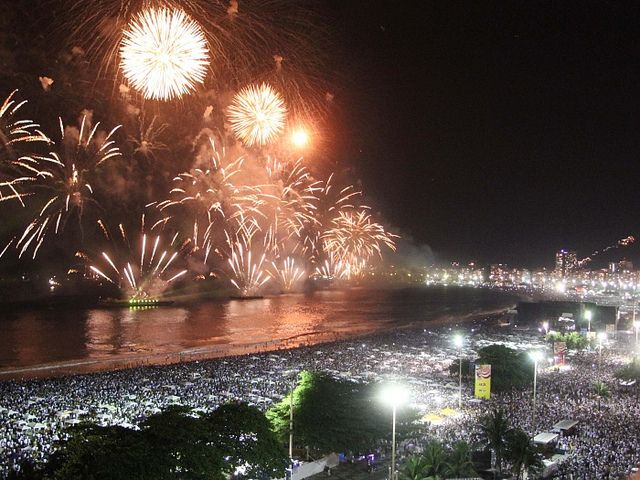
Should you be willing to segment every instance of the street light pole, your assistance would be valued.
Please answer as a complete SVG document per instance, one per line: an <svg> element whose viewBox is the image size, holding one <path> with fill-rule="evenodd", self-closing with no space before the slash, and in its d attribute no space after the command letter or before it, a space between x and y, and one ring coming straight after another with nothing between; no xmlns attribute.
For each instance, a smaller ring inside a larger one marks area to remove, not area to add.
<svg viewBox="0 0 640 480"><path fill-rule="evenodd" d="M459 385L458 406L460 410L462 407L462 355L463 337L460 335L456 335L454 338L454 345L458 348L459 370Z"/></svg>
<svg viewBox="0 0 640 480"><path fill-rule="evenodd" d="M590 334L591 330L591 324L592 314L591 310L587 310L585 313L585 317L587 318L588 322L588 331Z"/></svg>
<svg viewBox="0 0 640 480"><path fill-rule="evenodd" d="M289 457L292 464L293 461L293 388L290 395L290 407L289 430Z"/></svg>
<svg viewBox="0 0 640 480"><path fill-rule="evenodd" d="M394 480L396 479L396 404L394 401L392 409L392 448L391 471L391 479Z"/></svg>
<svg viewBox="0 0 640 480"><path fill-rule="evenodd" d="M633 319L632 323L635 329L635 346L637 352L638 346L638 332L640 328L640 322L636 322L636 303L634 298L633 307Z"/></svg>
<svg viewBox="0 0 640 480"><path fill-rule="evenodd" d="M389 469L390 473L389 478L391 480L396 480L397 476L396 467L396 415L397 407L403 403L408 398L408 393L401 385L388 385L381 393L381 397L387 404L391 404L392 408L392 445L391 464Z"/></svg>
<svg viewBox="0 0 640 480"><path fill-rule="evenodd" d="M606 333L602 331L598 333L599 347L599 356L598 367L601 371L602 356L603 342L607 338L607 334Z"/></svg>
<svg viewBox="0 0 640 480"><path fill-rule="evenodd" d="M296 376L294 375L293 381L291 387L290 397L290 401L289 408L290 406L289 425L289 453L290 475L291 479L293 475L293 428L294 408L294 404L293 399L296 383Z"/></svg>
<svg viewBox="0 0 640 480"><path fill-rule="evenodd" d="M534 362L534 381L533 386L532 425L533 433L535 436L536 426L536 404L537 382L537 370L538 362L542 357L542 353L537 351L529 353Z"/></svg>
<svg viewBox="0 0 640 480"><path fill-rule="evenodd" d="M460 410L462 407L462 353L460 348L459 353L459 397L458 406Z"/></svg>
<svg viewBox="0 0 640 480"><path fill-rule="evenodd" d="M532 420L533 430L535 434L536 426L536 401L537 379L537 362L538 362L537 358L535 359L534 360L534 373L533 396L533 411Z"/></svg>

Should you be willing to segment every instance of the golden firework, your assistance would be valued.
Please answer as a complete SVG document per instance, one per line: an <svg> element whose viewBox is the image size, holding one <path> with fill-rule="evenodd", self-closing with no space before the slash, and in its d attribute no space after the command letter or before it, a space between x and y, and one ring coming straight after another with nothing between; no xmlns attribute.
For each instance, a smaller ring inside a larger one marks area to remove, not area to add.
<svg viewBox="0 0 640 480"><path fill-rule="evenodd" d="M234 98L228 109L228 118L232 129L237 138L249 146L264 145L270 142L283 131L287 110L282 96L266 83L259 85L250 85L241 90Z"/></svg>
<svg viewBox="0 0 640 480"><path fill-rule="evenodd" d="M140 91L147 99L170 100L193 91L197 83L202 83L205 77L206 69L209 64L209 52L204 34L198 23L181 10L164 8L158 9L150 8L143 11L133 18L124 32L120 48L121 60L121 67L126 78L136 90Z"/></svg>

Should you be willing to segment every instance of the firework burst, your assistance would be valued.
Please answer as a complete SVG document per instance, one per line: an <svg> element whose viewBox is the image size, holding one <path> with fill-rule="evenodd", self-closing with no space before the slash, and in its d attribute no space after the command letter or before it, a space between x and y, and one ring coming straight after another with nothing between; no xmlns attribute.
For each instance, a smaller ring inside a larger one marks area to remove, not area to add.
<svg viewBox="0 0 640 480"><path fill-rule="evenodd" d="M46 166L47 178L44 186L46 190L52 192L35 218L26 228L17 242L20 257L33 246L33 259L50 231L56 234L62 231L70 218L76 215L80 225L87 206L97 205L91 181L99 174L99 167L105 162L121 155L112 137L120 126L116 126L105 136L97 135L99 122L91 129L91 123L85 114L82 119L79 130L63 126L62 120L59 121L61 138L56 145L57 149L42 157L38 157L39 161Z"/></svg>
<svg viewBox="0 0 640 480"><path fill-rule="evenodd" d="M230 160L225 149L219 149L212 138L208 136L209 146L206 165L178 175L173 179L174 185L170 192L170 198L157 204L164 217L157 225L165 224L171 221L182 221L187 217L192 227L190 236L193 252L200 250L204 251L204 262L206 263L213 246L224 240L222 234L226 229L233 230L256 215L260 215L258 209L258 189L242 184L236 177L242 173L243 164L245 159L241 156Z"/></svg>
<svg viewBox="0 0 640 480"><path fill-rule="evenodd" d="M304 270L296 266L295 260L291 257L286 257L281 263L273 262L271 264L271 276L276 280L277 280L283 292L289 292L293 290L295 286L304 276Z"/></svg>
<svg viewBox="0 0 640 480"><path fill-rule="evenodd" d="M322 235L325 250L332 258L341 261L343 271L343 275L347 279L360 276L363 272L368 262L375 256L382 257L382 247L385 246L395 251L394 235L387 232L381 224L373 222L368 209L361 209L357 211L341 211L336 218L332 220L332 227Z"/></svg>
<svg viewBox="0 0 640 480"><path fill-rule="evenodd" d="M260 290L271 278L270 274L264 268L266 257L266 252L256 255L252 252L251 239L242 234L240 239L233 241L229 236L228 244L230 251L228 262L230 270L230 281L242 297L253 296L257 294Z"/></svg>
<svg viewBox="0 0 640 480"><path fill-rule="evenodd" d="M204 81L206 70L209 64L207 42L200 26L182 10L163 8L149 8L139 13L129 24L124 32L120 49L122 70L126 79L148 99L169 100L191 92L195 89L195 85Z"/></svg>
<svg viewBox="0 0 640 480"><path fill-rule="evenodd" d="M356 206L354 201L362 196L362 192L355 189L354 185L348 185L342 188L339 187L334 184L334 175L333 173L323 182L318 184L316 208L314 215L314 222L310 222L306 224L302 237L302 250L312 263L317 264L323 264L318 268L324 268L328 265L326 257L323 263L323 247L322 236L324 232L331 228L333 219L344 213L354 210ZM330 265L338 265L339 262L330 261ZM327 271L333 271L332 268Z"/></svg>
<svg viewBox="0 0 640 480"><path fill-rule="evenodd" d="M263 83L259 85L250 85L242 89L234 98L228 109L228 119L232 129L238 139L249 146L264 145L274 140L276 136L282 132L285 124L286 110L283 98L269 84Z"/></svg>
<svg viewBox="0 0 640 480"><path fill-rule="evenodd" d="M116 252L125 252L117 257L113 253L101 252L100 262L94 262L89 268L97 276L117 286L128 298L137 300L156 297L161 294L174 282L187 274L187 269L182 269L178 266L183 258L176 244L176 235L168 242L160 235L154 236L143 233L140 237L136 252L126 248L121 248ZM129 244L122 225L119 225L123 245Z"/></svg>
<svg viewBox="0 0 640 480"><path fill-rule="evenodd" d="M40 126L31 120L18 118L17 113L27 101L18 102L14 98L17 91L14 90L0 106L0 203L7 200L16 199L24 206L23 197L31 195L31 191L25 191L24 187L32 184L40 177L46 177L50 174L40 169L40 163L37 156L25 152L27 144L36 143L50 143L49 138L40 131Z"/></svg>
<svg viewBox="0 0 640 480"><path fill-rule="evenodd" d="M302 164L302 159L286 166L273 159L269 159L267 166L268 184L261 186L262 209L266 223L264 242L266 248L275 255L279 254L287 240L294 238L298 242L306 226L316 222L315 216L317 199L317 193L321 188L320 182L313 181L308 171Z"/></svg>

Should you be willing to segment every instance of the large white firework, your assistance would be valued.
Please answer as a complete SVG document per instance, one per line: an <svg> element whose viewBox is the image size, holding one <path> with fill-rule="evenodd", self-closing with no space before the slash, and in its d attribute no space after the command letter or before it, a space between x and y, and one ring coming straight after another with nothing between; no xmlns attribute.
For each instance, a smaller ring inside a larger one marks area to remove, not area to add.
<svg viewBox="0 0 640 480"><path fill-rule="evenodd" d="M170 100L193 91L196 84L203 82L209 62L209 53L206 40L201 27L182 10L162 8L148 8L133 18L124 32L120 48L122 72L134 88L142 93L147 99Z"/></svg>
<svg viewBox="0 0 640 480"><path fill-rule="evenodd" d="M264 83L260 85L250 85L242 89L234 98L228 109L228 119L235 136L248 146L264 145L274 140L274 138L282 132L284 128L287 110L282 96L268 84Z"/></svg>

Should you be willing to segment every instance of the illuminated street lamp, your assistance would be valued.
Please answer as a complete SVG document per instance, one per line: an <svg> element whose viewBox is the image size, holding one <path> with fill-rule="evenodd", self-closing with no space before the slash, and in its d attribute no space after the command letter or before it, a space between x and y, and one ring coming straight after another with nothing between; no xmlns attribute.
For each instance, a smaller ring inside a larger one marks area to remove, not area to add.
<svg viewBox="0 0 640 480"><path fill-rule="evenodd" d="M607 339L607 335L606 332L602 331L598 333L599 349L599 364L601 364L603 343Z"/></svg>
<svg viewBox="0 0 640 480"><path fill-rule="evenodd" d="M460 410L462 407L462 348L464 340L460 334L455 335L453 340L455 345L458 350L459 368L459 387L458 406Z"/></svg>
<svg viewBox="0 0 640 480"><path fill-rule="evenodd" d="M584 314L584 318L587 319L588 323L588 332L591 332L591 323L592 315L593 315L591 310L586 310Z"/></svg>
<svg viewBox="0 0 640 480"><path fill-rule="evenodd" d="M400 385L396 384L392 384L387 386L386 386L382 392L381 396L384 402L392 406L392 453L390 471L390 476L391 480L396 480L396 421L396 413L397 407L404 403L408 396L407 390Z"/></svg>
<svg viewBox="0 0 640 480"><path fill-rule="evenodd" d="M537 376L538 362L543 359L543 353L539 351L533 351L529 353L530 357L534 362L534 372L533 395L532 425L534 435L535 434L536 428L536 400L537 380Z"/></svg>

